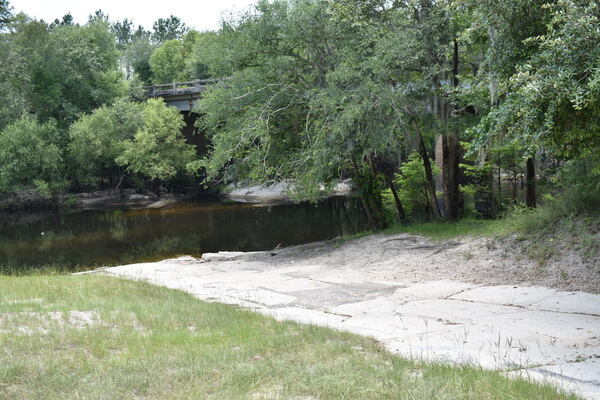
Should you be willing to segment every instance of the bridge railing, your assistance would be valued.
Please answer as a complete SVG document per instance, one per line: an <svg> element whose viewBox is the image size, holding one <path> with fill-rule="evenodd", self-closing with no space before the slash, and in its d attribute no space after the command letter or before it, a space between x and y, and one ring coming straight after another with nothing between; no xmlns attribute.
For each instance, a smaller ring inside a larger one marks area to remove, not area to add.
<svg viewBox="0 0 600 400"><path fill-rule="evenodd" d="M172 95L190 93L197 93L202 91L206 85L209 85L220 81L222 79L216 78L212 78L208 79L199 79L183 82L175 82L164 84L154 85L145 87L146 91L146 96L152 98L167 95Z"/></svg>

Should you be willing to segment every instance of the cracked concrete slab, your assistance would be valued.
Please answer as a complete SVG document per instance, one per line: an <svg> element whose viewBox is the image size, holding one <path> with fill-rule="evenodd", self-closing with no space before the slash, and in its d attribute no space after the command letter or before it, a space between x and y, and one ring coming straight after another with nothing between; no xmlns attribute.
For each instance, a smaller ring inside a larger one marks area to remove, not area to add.
<svg viewBox="0 0 600 400"><path fill-rule="evenodd" d="M507 376L520 377L553 384L567 391L575 391L585 398L598 399L598 387L600 384L600 380L597 372L600 368L600 362L597 358L583 361L561 364L540 366L538 367L509 372Z"/></svg>
<svg viewBox="0 0 600 400"><path fill-rule="evenodd" d="M522 306L532 309L553 311L569 313L578 313L600 315L600 306L598 303L598 295L579 292L558 292L553 289L542 287L527 287L502 285L500 286L490 286L477 288L451 296L452 299L494 304L502 304L514 306Z"/></svg>
<svg viewBox="0 0 600 400"><path fill-rule="evenodd" d="M208 254L199 261L189 258L166 260L161 262L127 265L105 269L101 272L131 279L138 279L188 292L200 299L239 305L276 318L321 325L373 337L381 342L389 350L402 356L459 363L467 363L504 371L511 376L518 375L553 383L591 399L600 399L600 295L580 292L565 292L540 286L494 285L450 279L422 279L412 271L419 271L419 265L410 266L402 275L394 263L361 262L360 257L353 259L328 256L327 260L315 259L317 252L314 246L301 246L292 252L274 256L269 252ZM420 250L426 257L437 250L419 240L400 236L396 242L382 241L387 246L395 246L398 251L410 244L409 255L414 258ZM453 251L454 245L438 251Z"/></svg>

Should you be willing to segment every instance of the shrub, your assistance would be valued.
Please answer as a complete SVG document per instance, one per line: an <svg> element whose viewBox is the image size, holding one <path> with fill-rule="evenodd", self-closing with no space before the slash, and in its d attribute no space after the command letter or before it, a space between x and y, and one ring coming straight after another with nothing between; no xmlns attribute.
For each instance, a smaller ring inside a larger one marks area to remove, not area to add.
<svg viewBox="0 0 600 400"><path fill-rule="evenodd" d="M415 152L410 155L407 161L400 167L400 171L396 176L395 182L398 188L398 193L408 218L413 221L427 219L429 215L429 201L426 189L426 182L425 173L422 160L419 154ZM395 208L391 192L387 189L384 193L384 200L387 209ZM431 171L435 174L439 173L439 168L434 164Z"/></svg>
<svg viewBox="0 0 600 400"><path fill-rule="evenodd" d="M18 190L26 186L35 186L39 194L45 197L50 197L55 193L65 188L67 183L63 174L62 155L59 147L53 141L58 137L58 130L54 121L41 124L32 115L23 115L21 118L9 125L0 132L0 193Z"/></svg>

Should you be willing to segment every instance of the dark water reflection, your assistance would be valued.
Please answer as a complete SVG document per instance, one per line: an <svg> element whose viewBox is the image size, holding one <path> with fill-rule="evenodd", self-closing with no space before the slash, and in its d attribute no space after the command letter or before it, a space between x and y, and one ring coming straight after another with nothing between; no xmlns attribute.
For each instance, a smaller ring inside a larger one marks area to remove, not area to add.
<svg viewBox="0 0 600 400"><path fill-rule="evenodd" d="M92 210L49 213L34 213L18 215L0 212L0 271L24 268L58 267L72 270L100 266L154 260L185 254L197 255L220 250L239 250L246 251L271 249L279 244L286 246L331 238L345 234L355 233L364 228L364 220L355 199L334 198L323 201L317 205L303 204L276 205L259 207L243 204L213 203L187 203L161 209L126 209Z"/></svg>

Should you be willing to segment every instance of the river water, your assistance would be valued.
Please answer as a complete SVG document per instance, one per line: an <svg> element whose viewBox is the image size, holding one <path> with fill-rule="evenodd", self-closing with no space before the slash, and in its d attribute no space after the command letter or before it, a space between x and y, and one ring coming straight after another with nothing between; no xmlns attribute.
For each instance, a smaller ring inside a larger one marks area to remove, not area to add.
<svg viewBox="0 0 600 400"><path fill-rule="evenodd" d="M198 256L205 252L213 252L221 250L237 251L269 250L279 245L286 246L322 240L355 233L365 228L365 221L356 199L346 198L330 198L316 205L307 203L264 206L237 203L201 202L183 203L160 209L124 209L76 210L56 212L16 214L12 213L0 213L0 272L13 272L25 269L48 268L63 270L80 270L103 266L157 260L182 255Z"/></svg>

